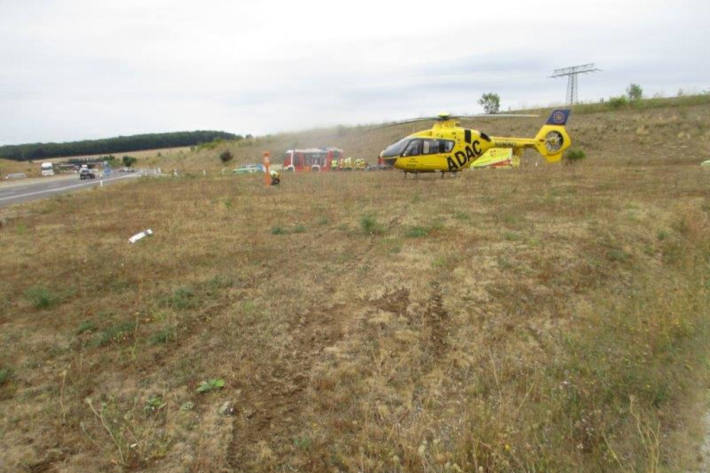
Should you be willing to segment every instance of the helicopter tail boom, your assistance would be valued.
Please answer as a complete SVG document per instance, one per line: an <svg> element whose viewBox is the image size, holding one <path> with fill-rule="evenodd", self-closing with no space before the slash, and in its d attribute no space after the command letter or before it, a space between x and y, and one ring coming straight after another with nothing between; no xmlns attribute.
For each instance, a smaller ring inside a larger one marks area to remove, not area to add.
<svg viewBox="0 0 710 473"><path fill-rule="evenodd" d="M549 162L556 162L560 160L564 151L571 145L571 140L566 130L565 126L571 110L564 109L553 111L547 121L533 139L508 137L492 137L495 147L508 147L513 148L518 155L523 148L534 148Z"/></svg>

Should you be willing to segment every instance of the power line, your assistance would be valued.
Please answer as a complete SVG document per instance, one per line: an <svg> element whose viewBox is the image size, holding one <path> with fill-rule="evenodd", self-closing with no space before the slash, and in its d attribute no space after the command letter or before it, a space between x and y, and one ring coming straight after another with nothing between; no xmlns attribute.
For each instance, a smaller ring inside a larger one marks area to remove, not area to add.
<svg viewBox="0 0 710 473"><path fill-rule="evenodd" d="M600 71L600 69L596 68L594 63L580 65L557 69L555 69L550 77L554 78L566 76L568 77L566 97L566 104L574 104L578 102L578 93L577 76L580 74Z"/></svg>

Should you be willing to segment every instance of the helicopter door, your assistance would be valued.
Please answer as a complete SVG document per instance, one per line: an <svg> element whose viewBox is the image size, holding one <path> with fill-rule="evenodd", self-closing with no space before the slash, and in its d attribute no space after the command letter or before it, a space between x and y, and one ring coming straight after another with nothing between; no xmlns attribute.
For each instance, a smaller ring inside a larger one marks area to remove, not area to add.
<svg viewBox="0 0 710 473"><path fill-rule="evenodd" d="M435 139L422 139L422 155L426 156L429 159L423 159L421 165L424 170L435 170L440 169L443 164L441 156L435 156L442 153L439 140Z"/></svg>
<svg viewBox="0 0 710 473"><path fill-rule="evenodd" d="M451 152L454 147L455 143L454 141L448 140L443 140L439 139L438 142L439 148L438 153L447 153Z"/></svg>

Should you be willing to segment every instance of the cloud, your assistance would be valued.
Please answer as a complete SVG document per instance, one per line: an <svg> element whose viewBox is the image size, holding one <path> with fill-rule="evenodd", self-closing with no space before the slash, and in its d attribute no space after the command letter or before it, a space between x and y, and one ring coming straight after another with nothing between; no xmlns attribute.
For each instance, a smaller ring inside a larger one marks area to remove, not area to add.
<svg viewBox="0 0 710 473"><path fill-rule="evenodd" d="M704 21L710 16L710 6L703 1L659 2L530 2L503 0L490 4L452 0L436 11L426 1L347 3L317 0L254 2L157 0L112 2L27 0L22 2L1 1L3 14L0 20L0 105L9 124L0 131L0 143L80 139L142 132L214 128L256 134L341 123L371 123L445 111L468 113L480 111L476 102L482 92L499 92L504 108L547 104L564 100L565 80L548 78L553 69L593 61L604 71L580 78L580 99L591 100L620 94L631 81L641 84L645 91L674 91L682 87L702 88L710 70L710 60L704 49L710 37Z"/></svg>

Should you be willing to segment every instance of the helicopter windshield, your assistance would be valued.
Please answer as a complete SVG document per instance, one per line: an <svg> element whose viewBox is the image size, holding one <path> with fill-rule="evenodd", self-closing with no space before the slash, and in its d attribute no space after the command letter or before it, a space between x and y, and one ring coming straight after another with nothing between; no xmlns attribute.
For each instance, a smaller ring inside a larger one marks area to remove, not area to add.
<svg viewBox="0 0 710 473"><path fill-rule="evenodd" d="M405 138L387 147L381 154L382 158L391 157L399 157L402 153L408 142L410 141L409 138Z"/></svg>

